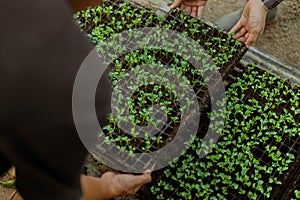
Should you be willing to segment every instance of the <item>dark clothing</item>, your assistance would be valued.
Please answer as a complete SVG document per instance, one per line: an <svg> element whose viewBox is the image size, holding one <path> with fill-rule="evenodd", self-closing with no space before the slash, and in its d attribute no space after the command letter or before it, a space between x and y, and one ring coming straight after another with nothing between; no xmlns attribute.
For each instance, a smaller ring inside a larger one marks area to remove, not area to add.
<svg viewBox="0 0 300 200"><path fill-rule="evenodd" d="M268 9L270 10L271 9L277 6L282 0L262 0L263 5Z"/></svg>
<svg viewBox="0 0 300 200"><path fill-rule="evenodd" d="M77 71L85 57L93 47L80 32L72 19L72 12L65 0L30 0L14 1L0 0L0 89L1 93L0 106L0 175L12 165L16 165L17 175L17 188L23 197L30 200L70 200L79 199L81 195L80 182L80 172L87 152L79 138L72 117L72 90Z"/></svg>

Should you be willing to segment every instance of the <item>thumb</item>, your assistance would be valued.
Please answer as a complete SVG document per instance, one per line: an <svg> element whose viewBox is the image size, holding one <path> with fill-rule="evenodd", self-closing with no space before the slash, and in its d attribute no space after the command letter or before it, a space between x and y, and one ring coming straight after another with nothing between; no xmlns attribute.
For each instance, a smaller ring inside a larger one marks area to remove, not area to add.
<svg viewBox="0 0 300 200"><path fill-rule="evenodd" d="M145 171L144 172L143 174L134 176L136 182L135 184L140 187L141 186L152 181L151 172L153 171L153 167L152 169L149 169Z"/></svg>
<svg viewBox="0 0 300 200"><path fill-rule="evenodd" d="M143 185L144 184L152 181L151 172L153 171L153 167L152 169L149 169L145 171L144 172L142 175L137 175L136 178L137 182L139 185Z"/></svg>
<svg viewBox="0 0 300 200"><path fill-rule="evenodd" d="M175 0L174 3L169 7L172 9L176 8L181 6L183 2L183 0Z"/></svg>
<svg viewBox="0 0 300 200"><path fill-rule="evenodd" d="M141 185L151 182L152 180L151 174L147 173L143 173L142 175L136 176L137 184L140 185Z"/></svg>
<svg viewBox="0 0 300 200"><path fill-rule="evenodd" d="M126 184L127 190L125 190L125 194L134 194L145 184L151 182L152 179L150 174L146 173L145 173L141 175L130 176L130 179L129 179L125 182L124 183L125 186Z"/></svg>

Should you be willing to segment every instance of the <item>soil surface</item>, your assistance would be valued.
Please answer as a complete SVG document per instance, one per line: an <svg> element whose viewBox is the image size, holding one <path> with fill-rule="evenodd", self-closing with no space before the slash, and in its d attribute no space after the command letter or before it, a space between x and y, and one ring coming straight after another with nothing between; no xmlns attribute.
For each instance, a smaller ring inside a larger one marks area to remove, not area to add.
<svg viewBox="0 0 300 200"><path fill-rule="evenodd" d="M264 33L254 46L282 60L298 66L300 66L300 58L299 60L300 52L300 0L287 0L282 2L279 6L279 17L277 22L271 25L267 26ZM208 20L213 22L222 16L233 11L237 10L242 8L246 1L240 0L229 0L225 1L219 0L209 0L204 14L204 18ZM0 200L8 200L13 191L12 189L7 189L0 186ZM147 3L151 5L158 5L163 2L160 0L146 0L134 0L137 1L142 1ZM5 176L0 178L0 180L7 180L9 176ZM170 0L165 0L165 2L170 3Z"/></svg>

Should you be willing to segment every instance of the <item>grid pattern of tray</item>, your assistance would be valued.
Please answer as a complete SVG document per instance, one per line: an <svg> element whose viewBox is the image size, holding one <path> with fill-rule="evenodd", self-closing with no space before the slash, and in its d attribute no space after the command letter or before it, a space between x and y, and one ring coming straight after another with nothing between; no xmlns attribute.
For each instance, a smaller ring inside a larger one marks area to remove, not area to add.
<svg viewBox="0 0 300 200"><path fill-rule="evenodd" d="M183 16L181 10L172 10L164 16L156 16L153 11L130 4L125 3L129 10L142 15L142 21L138 22L136 26L131 28L155 27L158 26L163 28L167 28L181 33L185 32L188 37L194 38L212 57L218 67L223 79L227 77L234 65L235 66L248 49L243 44L234 39L229 35L225 34L221 30L202 21L197 20L197 30L195 33L195 27L192 29L186 26L191 23L190 21L195 19L185 14ZM102 25L106 25L112 28L114 33L119 33L129 28L124 26L117 30L110 23L112 19L117 22L122 20L127 22L134 21L138 21L138 18L133 17L129 17L125 14L121 15L119 11L121 10L124 5L124 1L105 1L104 4L99 6L100 8L112 7L115 12L109 14L103 13L100 18L97 14L97 8L95 8L86 15L86 11L83 11L76 16L79 21L79 25L93 41L93 30ZM168 119L168 123L164 126L158 135L162 137L164 142L157 146L153 141L152 145L151 152L167 144L173 137L177 130L172 121ZM161 50L157 52L151 52L147 54L154 57L158 61L165 65L171 66L170 65L174 64L174 58L181 58L167 51ZM194 85L193 88L198 100L201 112L210 99L209 94L206 87ZM145 140L140 139L133 141L130 135L131 140L130 144L138 148L136 152L143 152L142 147L145 147ZM132 63L125 61L126 54L117 59L123 64L125 69L135 68L140 63ZM178 109L178 102L172 105L174 112L177 112L177 117L181 114ZM202 77L197 76L193 77L188 72L184 75L191 79L202 79ZM122 132L117 132L111 137L115 137L128 135ZM113 71L116 65L112 64L110 66L111 71ZM176 26L167 26L169 25L176 22ZM215 88L218 89L218 83L215 83ZM139 98L139 93L136 93L136 98ZM146 22L151 18L151 23ZM109 34L103 38L109 38ZM138 52L142 54L143 49ZM191 69L194 67L189 63ZM97 22L94 20L97 16ZM97 40L93 42L97 44Z"/></svg>
<svg viewBox="0 0 300 200"><path fill-rule="evenodd" d="M299 172L300 156L300 137L297 133L294 137L284 136L282 141L278 142L274 139L269 141L265 144L260 144L253 149L252 153L255 158L259 160L259 162L266 166L271 166L272 162L268 156L265 146L268 145L277 147L277 150L284 154L290 153L296 156L292 164L290 164L288 169L281 176L276 170L271 174L264 174L262 178L268 179L278 177L278 180L283 184L279 185L267 183L264 186L265 191L271 185L273 188L270 198L267 198L261 194L256 198L260 200L267 199L283 199L288 189L289 184ZM164 174L164 170L171 170L173 174L177 172L172 167L168 167L163 170L154 173L154 180L158 180L153 184L148 184L144 189L140 191L139 196L145 196L146 193L148 199L156 199L149 191L152 186L158 183L161 179L165 180L167 184L173 185L175 189L171 191L164 191L164 196L168 199L181 199L176 193L180 190L175 186L180 183L175 183ZM243 74L247 72L246 67L238 65L226 79L229 87L238 78L243 78ZM225 199L232 199L236 200L245 199L250 199L245 195L240 194L235 190L229 189ZM200 129L199 135L206 132L208 128L209 117L206 115L210 110L209 106L202 116L202 125ZM284 109L291 111L291 105L288 98L282 94L281 97L287 102L285 105L279 106L271 110L280 115ZM253 95L253 91L249 90L245 91L245 102L249 99L254 99L258 100L260 105L264 106L266 102L261 96ZM195 157L196 162L207 162L206 158L200 159L197 158L197 153L190 149L186 153ZM293 115L296 122L300 122L300 118L299 114ZM249 175L254 174L254 168L246 174ZM202 183L210 183L211 179L209 178ZM270 128L264 132L274 131L271 126ZM285 82L286 87L291 87L290 83ZM265 71L257 69L262 75ZM218 142L223 142L222 136ZM298 88L294 88L294 92L300 89ZM182 162L182 158L180 158L178 162ZM278 136L283 133L277 132ZM214 166L211 172L213 172L214 167L219 168ZM274 88L274 86L267 86L269 87ZM235 170L239 171L242 169L237 169ZM199 199L194 197L191 199ZM256 116L253 113L253 118Z"/></svg>

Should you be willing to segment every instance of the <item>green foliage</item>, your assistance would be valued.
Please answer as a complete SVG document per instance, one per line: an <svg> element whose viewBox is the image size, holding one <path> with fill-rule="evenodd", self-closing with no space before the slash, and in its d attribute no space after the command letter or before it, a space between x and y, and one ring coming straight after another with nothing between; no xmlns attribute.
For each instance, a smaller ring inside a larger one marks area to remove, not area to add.
<svg viewBox="0 0 300 200"><path fill-rule="evenodd" d="M0 181L0 185L2 185L4 187L11 188L15 189L16 187L15 183L16 185L16 180L9 180L5 181Z"/></svg>
<svg viewBox="0 0 300 200"><path fill-rule="evenodd" d="M300 199L300 190L296 189L294 192L294 197L290 200L295 200Z"/></svg>
<svg viewBox="0 0 300 200"><path fill-rule="evenodd" d="M295 195L296 199L300 199L300 190L295 190Z"/></svg>
<svg viewBox="0 0 300 200"><path fill-rule="evenodd" d="M163 140L162 135L151 135L150 132L145 132L142 140L138 139L140 135L139 127L157 127L159 121L153 120L153 106L159 105L159 109L166 113L166 124L170 124L174 127L178 126L180 122L182 113L189 108L193 101L189 99L185 100L186 104L181 107L178 104L179 99L187 90L189 85L197 89L201 88L205 89L206 85L205 80L200 76L208 69L214 69L219 70L219 67L229 62L230 55L220 54L219 58L215 58L215 62L219 65L212 65L208 59L203 59L209 55L204 55L204 51L199 49L194 55L187 54L187 52L192 52L199 47L194 45L200 43L201 31L207 33L213 30L202 21L189 17L187 14L175 9L173 14L178 16L179 21L168 15L157 16L154 11L150 11L143 8L134 8L128 1L124 2L120 2L117 9L107 1L103 1L105 3L94 8L89 8L74 15L74 17L80 27L86 31L87 35L95 44L98 50L102 55L106 55L105 60L111 63L112 72L109 74L115 90L119 92L115 100L119 104L126 109L118 108L118 116L109 115L108 120L108 125L104 127L104 134L98 136L104 136L107 143L115 143L121 149L133 153L137 151L138 142L143 144L138 149L147 152L153 150L152 146L160 147L167 144ZM160 27L166 29L176 29L183 25L185 30L181 33L183 37L189 36L193 39L198 42L189 46L181 41L175 40L169 41L170 35L165 33L161 33L159 29L151 35L146 37L137 35L131 30L145 26L152 27ZM126 49L123 44L129 38L122 38L117 34L128 29L128 36L132 41L136 38L144 38L138 44L142 50L138 50L132 51L121 58L116 55L122 55ZM124 79L128 79L128 90L133 92L133 96L129 98L125 97L122 92L117 86ZM180 86L169 84L166 76L172 70L178 72L175 76ZM164 50L148 47L152 41L163 44L166 49L176 49L176 54ZM230 36L226 39L218 39L220 47L225 51L229 51L228 47L223 47L222 44L227 45L234 40ZM141 69L140 65L157 66L151 71L159 71L160 76L153 75L147 70ZM134 125L130 129L131 136L127 135L120 127L122 123ZM200 62L204 66L200 69L197 69L188 62L188 58ZM174 94L175 87L181 87L182 94ZM137 74L136 79L130 79L132 71ZM163 66L165 61L169 62L170 70ZM127 107L129 111L129 116L121 114L126 112ZM135 87L138 85L143 87Z"/></svg>
<svg viewBox="0 0 300 200"><path fill-rule="evenodd" d="M299 90L290 87L277 77L267 72L262 74L255 66L251 66L246 73L229 87L227 91L227 105L226 122L219 141L211 152L203 159L198 159L197 157L203 149L202 140L196 137L190 146L190 150L181 157L170 164L170 167L164 171L164 178L160 181L168 180L168 184L172 183L174 187L179 184L176 194L177 199L230 199L228 195L229 190L245 196L245 198L256 199L262 194L266 198L270 198L274 186L280 184L279 176L273 176L277 172L281 174L286 172L289 166L295 159L293 152L281 152L279 148L282 142L287 138L299 137L299 127L298 122L299 114L295 111L289 112L284 108L280 114L274 111L279 107L275 102L283 102L287 101L287 96L296 99L300 94ZM261 104L262 99L256 99L254 95L250 98L244 94L250 91L264 99L265 105ZM162 191L154 194L164 195L166 191L157 184L150 189ZM274 84L277 84L280 92L273 88ZM295 110L299 109L299 105L294 104ZM261 153L253 153L258 150L258 145ZM276 138L275 142L272 138ZM261 151L265 151L266 155Z"/></svg>

